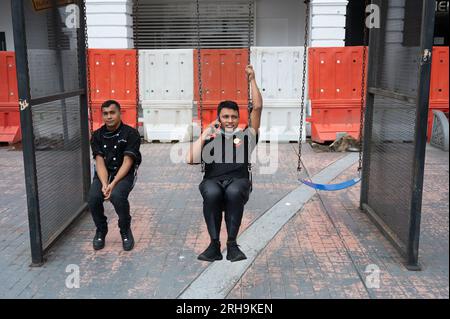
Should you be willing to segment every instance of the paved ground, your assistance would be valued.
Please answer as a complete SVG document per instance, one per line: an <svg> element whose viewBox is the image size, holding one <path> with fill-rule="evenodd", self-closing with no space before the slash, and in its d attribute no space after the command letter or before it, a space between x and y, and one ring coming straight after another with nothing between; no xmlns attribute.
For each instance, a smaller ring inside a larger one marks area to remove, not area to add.
<svg viewBox="0 0 450 319"><path fill-rule="evenodd" d="M360 187L354 187L345 192L321 192L322 202L317 196L312 200L285 226L260 255L252 267L243 277L230 294L229 298L407 298L449 298L449 254L448 227L449 223L448 190L449 182L448 167L448 154L429 147L427 154L420 247L420 261L423 268L422 272L409 272L402 264L402 259L377 229L358 208ZM367 276L366 267L373 264L380 269L380 279L379 288L369 288L365 285ZM350 178L355 170L352 169L343 174Z"/></svg>
<svg viewBox="0 0 450 319"><path fill-rule="evenodd" d="M47 262L42 268L30 268L29 239L21 152L0 147L0 298L175 298L208 267L209 263L197 261L196 257L209 242L201 211L202 202L197 186L201 179L200 168L181 164L173 165L167 160L172 144L145 144L142 148L144 159L137 184L130 197L136 246L132 252L122 252L119 233L115 228L117 221L111 205L106 206L111 225L105 250L94 252L90 245L94 229L90 216L85 213L49 252ZM427 155L420 256L424 270L420 272L408 272L404 267L398 254L358 208L359 185L346 192L321 193L321 197L315 196L287 223L260 253L227 297L234 298L449 298L448 187L448 154L429 147ZM272 206L297 187L295 144L281 144L279 148L279 167L274 175L254 174L254 190L245 211L242 232ZM305 146L305 162L312 176L346 154L316 153ZM71 264L78 265L80 270L80 288L70 289L66 288L66 267ZM380 269L380 289L367 288L365 269L372 263ZM353 169L343 174L350 176L354 173ZM224 242L226 234L222 232Z"/></svg>

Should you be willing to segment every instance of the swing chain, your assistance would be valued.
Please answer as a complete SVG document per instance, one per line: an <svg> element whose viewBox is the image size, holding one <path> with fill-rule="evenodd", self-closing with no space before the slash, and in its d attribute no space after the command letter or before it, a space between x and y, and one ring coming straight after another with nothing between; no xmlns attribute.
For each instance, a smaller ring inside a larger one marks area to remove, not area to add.
<svg viewBox="0 0 450 319"><path fill-rule="evenodd" d="M88 113L89 129L91 136L93 133L93 121L92 104L91 89L90 82L91 78L90 73L90 59L88 39L87 19L86 2L88 0L83 0L84 20L84 28L85 48L86 70L87 74L86 81L86 89L88 100Z"/></svg>
<svg viewBox="0 0 450 319"><path fill-rule="evenodd" d="M199 0L196 0L196 4L197 26L197 57L198 79L198 92L199 96L198 100L200 112L200 137L203 131L203 88L202 79L201 50L201 46L200 23L200 9ZM205 172L205 163L203 159L202 152L201 154L201 173Z"/></svg>
<svg viewBox="0 0 450 319"><path fill-rule="evenodd" d="M302 155L303 130L304 121L305 103L306 80L307 64L307 56L309 33L309 26L310 4L310 0L305 0L304 2L306 6L305 16L305 24L304 47L303 62L302 79L301 96L300 119L300 128L298 146L298 162L297 171L300 172L302 171L301 159Z"/></svg>
<svg viewBox="0 0 450 319"><path fill-rule="evenodd" d="M367 52L368 42L367 44L368 36L368 30L365 23L366 16L364 13L363 28L363 45L362 68L361 92L360 102L361 104L360 107L360 116L359 139L359 151L358 172L361 173L363 164L363 134L364 134L363 130L364 122L365 106L366 84L366 66ZM365 5L364 10L366 10L369 3L369 1L365 0Z"/></svg>
<svg viewBox="0 0 450 319"><path fill-rule="evenodd" d="M135 89L136 99L135 104L136 102L136 128L137 130L139 126L138 121L139 123L139 99L140 101L139 94L139 39L138 34L139 36L139 29L138 31L139 25L138 11L139 5L139 0L135 0L133 6L133 14L135 27L133 28L134 32L134 47L136 56L135 61L135 73L136 71L135 78L136 84Z"/></svg>
<svg viewBox="0 0 450 319"><path fill-rule="evenodd" d="M247 53L248 53L247 60L247 65L251 65L251 44L252 20L252 0L249 0L248 5L248 32ZM247 89L248 109L248 122L249 128L251 125L251 116L250 116L252 109L252 104L253 102L251 98L251 92L250 81L247 81Z"/></svg>
<svg viewBox="0 0 450 319"><path fill-rule="evenodd" d="M248 31L247 52L247 65L251 65L251 47L252 19L252 0L248 0ZM251 91L250 82L247 77L247 94L248 106L247 104L248 110L248 127L251 128L251 114L253 107L253 102L251 98ZM249 174L251 177L252 168L252 164L250 160L248 160L248 168Z"/></svg>

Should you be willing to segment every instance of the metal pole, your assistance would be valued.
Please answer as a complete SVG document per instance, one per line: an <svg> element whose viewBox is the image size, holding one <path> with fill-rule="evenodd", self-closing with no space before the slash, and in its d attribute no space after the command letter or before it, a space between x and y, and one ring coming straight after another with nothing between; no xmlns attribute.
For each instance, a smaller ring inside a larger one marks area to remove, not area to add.
<svg viewBox="0 0 450 319"><path fill-rule="evenodd" d="M28 213L32 262L31 266L40 266L44 263L42 244L39 203L36 164L32 115L32 108L29 82L27 46L26 39L25 17L23 5L23 0L11 0L11 4L13 28L17 72L18 88L20 111L20 119L22 134L23 157L24 163L25 180L27 199Z"/></svg>
<svg viewBox="0 0 450 319"><path fill-rule="evenodd" d="M88 106L88 99L86 69L86 62L85 31L85 19L84 19L86 12L83 4L84 0L79 0L80 25L78 32L78 46L79 68L80 69L79 76L80 87L85 91L80 97L80 118L81 140L81 150L83 174L83 201L87 202L91 180L90 159L89 131Z"/></svg>
<svg viewBox="0 0 450 319"><path fill-rule="evenodd" d="M368 204L368 191L369 181L370 163L371 147L373 120L374 94L369 91L369 88L376 85L376 64L375 62L377 58L377 40L380 35L380 30L376 29L371 29L369 33L369 38L368 49L369 55L368 57L366 95L366 105L364 115L364 131L363 136L364 140L363 145L363 159L361 175L360 209L363 209L364 204ZM364 20L364 27L366 27ZM366 16L364 12L364 17Z"/></svg>
<svg viewBox="0 0 450 319"><path fill-rule="evenodd" d="M435 13L434 1L423 1L423 10L421 32L421 47L422 57L419 69L419 80L415 132L415 142L413 172L413 185L410 216L409 237L407 251L408 258L406 267L410 270L420 270L418 260L422 198L426 146L427 136L427 124L428 114L429 92L431 72L432 48L433 44Z"/></svg>

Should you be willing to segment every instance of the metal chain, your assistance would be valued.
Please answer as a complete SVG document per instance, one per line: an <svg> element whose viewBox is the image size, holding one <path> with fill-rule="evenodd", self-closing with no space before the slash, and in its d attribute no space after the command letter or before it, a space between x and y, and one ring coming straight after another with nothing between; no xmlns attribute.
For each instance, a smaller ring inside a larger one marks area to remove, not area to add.
<svg viewBox="0 0 450 319"><path fill-rule="evenodd" d="M82 23L84 23L84 20L79 19L79 25L77 28L77 54L78 72L78 76L79 88L81 88L86 85L85 81L86 80L82 77L86 75L86 72L81 72L84 70L81 68L82 62L81 57L83 53L85 54L86 53L81 50L86 46L85 41L83 38L84 43L80 43L82 42L80 40L82 36L84 37L85 30L84 29L84 24L82 27ZM83 10L84 3L83 5L83 0L77 0L76 3L79 9L78 15L80 18L82 14L85 15L85 14ZM86 90L86 94L87 96L87 92Z"/></svg>
<svg viewBox="0 0 450 319"><path fill-rule="evenodd" d="M249 0L248 5L249 16L248 17L248 32L247 53L247 65L251 65L251 47L252 19L252 0ZM251 98L251 91L250 82L247 77L247 92L248 106L247 104L248 110L248 126L250 129L251 125L251 114L253 107L253 102ZM250 175L252 170L252 165L250 159L248 162L248 169Z"/></svg>
<svg viewBox="0 0 450 319"><path fill-rule="evenodd" d="M138 129L139 125L139 70L139 52L138 48L139 44L139 40L138 36L139 32L138 28L139 24L138 20L138 13L137 13L139 6L139 0L135 0L133 8L134 20L134 45L136 57L135 60L136 92L135 91L136 97L136 129Z"/></svg>
<svg viewBox="0 0 450 319"><path fill-rule="evenodd" d="M249 0L248 5L249 16L248 17L248 33L247 52L248 56L247 57L247 65L251 65L251 43L252 23L252 0ZM250 81L247 81L247 89L248 109L248 125L250 128L251 124L251 118L252 104L253 102L251 98L251 92Z"/></svg>
<svg viewBox="0 0 450 319"><path fill-rule="evenodd" d="M305 105L306 78L307 62L308 41L309 37L309 29L310 1L306 0L304 2L306 6L305 19L305 25L304 48L303 60L302 81L301 96L300 119L300 128L298 146L298 160L297 171L300 172L302 171L302 164L301 166L302 158L301 160L302 154L303 126L304 119Z"/></svg>
<svg viewBox="0 0 450 319"><path fill-rule="evenodd" d="M88 114L89 126L90 133L92 136L93 132L93 119L92 106L91 87L90 82L91 78L90 73L90 58L89 49L88 38L87 17L86 4L86 0L83 0L84 18L84 28L85 44L86 66L87 75L86 84L86 89L88 96L88 106L89 116Z"/></svg>
<svg viewBox="0 0 450 319"><path fill-rule="evenodd" d="M367 49L368 43L366 47L368 36L368 32L367 28L365 24L366 14L366 9L368 5L369 1L365 0L364 14L363 25L363 45L362 68L361 92L360 103L360 116L359 139L359 153L358 172L361 172L363 164L363 132L364 122L365 106L366 84L366 67Z"/></svg>
<svg viewBox="0 0 450 319"><path fill-rule="evenodd" d="M199 0L196 0L197 27L197 57L198 79L198 92L199 96L198 100L200 112L200 136L203 131L203 91L202 76L201 53L201 49L200 26L200 9ZM205 173L205 163L203 160L202 152L201 154L201 171Z"/></svg>

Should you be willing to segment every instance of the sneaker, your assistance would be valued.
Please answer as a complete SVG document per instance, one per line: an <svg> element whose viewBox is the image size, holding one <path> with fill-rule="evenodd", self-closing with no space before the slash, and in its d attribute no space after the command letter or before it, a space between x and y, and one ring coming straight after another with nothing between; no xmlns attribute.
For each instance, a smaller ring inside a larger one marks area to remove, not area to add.
<svg viewBox="0 0 450 319"><path fill-rule="evenodd" d="M123 248L125 251L129 251L133 249L134 245L134 238L130 227L126 231L122 231L120 232L122 239Z"/></svg>
<svg viewBox="0 0 450 319"><path fill-rule="evenodd" d="M220 250L220 241L211 241L211 242L207 249L198 256L198 260L213 262L217 260L222 260L223 258L222 254Z"/></svg>
<svg viewBox="0 0 450 319"><path fill-rule="evenodd" d="M232 262L234 262L247 259L246 255L240 250L239 245L235 242L237 241L230 241L232 242L227 242L227 256L226 258Z"/></svg>
<svg viewBox="0 0 450 319"><path fill-rule="evenodd" d="M93 239L93 249L96 250L100 250L104 248L105 246L105 238L107 233L107 229L106 231L98 230L97 228L96 233Z"/></svg>

